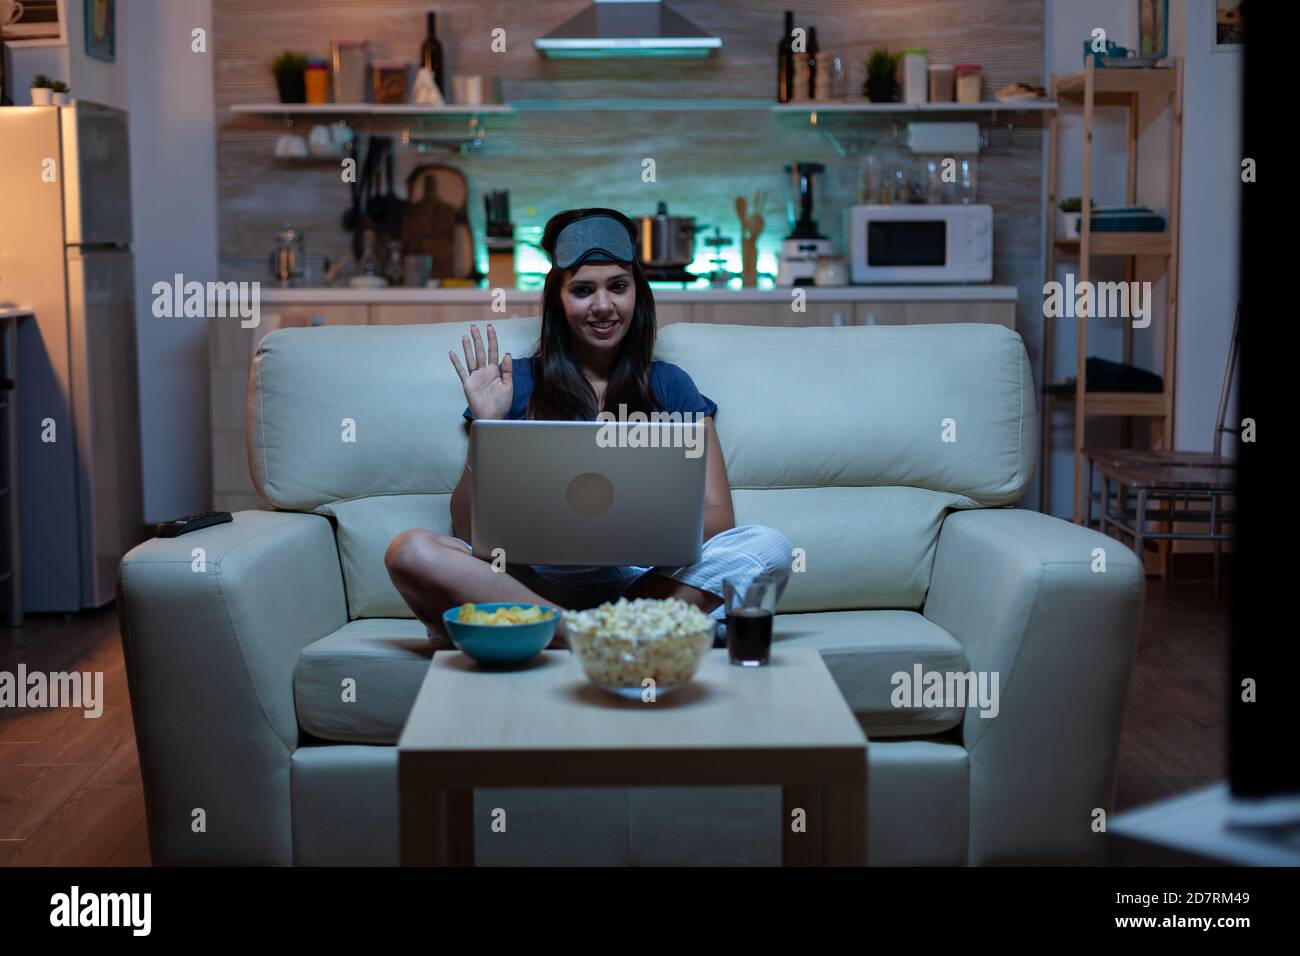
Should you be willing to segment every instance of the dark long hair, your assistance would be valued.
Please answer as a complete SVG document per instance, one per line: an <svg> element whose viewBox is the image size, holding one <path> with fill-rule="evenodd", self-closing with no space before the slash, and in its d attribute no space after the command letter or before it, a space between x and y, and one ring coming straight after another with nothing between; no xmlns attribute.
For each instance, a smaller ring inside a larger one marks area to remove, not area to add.
<svg viewBox="0 0 1300 956"><path fill-rule="evenodd" d="M610 372L604 398L604 409L598 408L594 390L580 370L572 349L572 337L561 296L568 271L553 266L547 274L543 291L540 339L536 352L535 376L526 416L531 419L570 421L576 419L593 420L601 409L617 412L621 402L629 410L649 414L657 409L652 383L651 366L657 326L653 295L640 264L635 258L627 264L631 272L637 300L630 325L621 342ZM591 207L561 211L548 221L540 244L554 262L555 243L560 231L573 220L604 214L622 222L636 245L636 226L628 217L614 209Z"/></svg>

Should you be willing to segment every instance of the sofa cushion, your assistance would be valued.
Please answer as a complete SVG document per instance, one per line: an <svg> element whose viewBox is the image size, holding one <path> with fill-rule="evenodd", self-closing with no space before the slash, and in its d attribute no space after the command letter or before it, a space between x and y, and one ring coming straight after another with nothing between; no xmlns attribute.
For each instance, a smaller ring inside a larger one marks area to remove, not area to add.
<svg viewBox="0 0 1300 956"><path fill-rule="evenodd" d="M425 676L434 651L419 620L368 619L354 621L302 649L294 676L295 705L301 729L321 739L360 743L396 743ZM353 699L345 699L345 680L352 679Z"/></svg>
<svg viewBox="0 0 1300 956"><path fill-rule="evenodd" d="M921 609L927 596L940 526L951 509L962 507L960 496L921 488L895 486L758 489L735 489L732 494L737 524L761 524L780 530L790 541L794 551L791 577L777 610L783 612L889 608Z"/></svg>
<svg viewBox="0 0 1300 956"><path fill-rule="evenodd" d="M781 647L817 647L846 701L869 737L918 736L940 734L961 723L966 711L960 708L896 708L891 701L897 684L890 679L900 671L911 678L918 663L924 672L965 672L970 668L961 645L950 634L916 612L897 610L861 610L777 615L774 625L773 654L779 654Z"/></svg>
<svg viewBox="0 0 1300 956"><path fill-rule="evenodd" d="M900 671L910 674L918 662L924 670L964 671L969 668L959 643L939 627L913 611L871 610L778 615L774 627L774 653L784 646L818 647L831 673L868 736L927 736L941 733L960 723L964 712L954 708L895 708L891 703L892 675ZM395 743L400 735L433 653L422 624L412 619L367 619L354 621L303 649L295 673L295 700L300 728L320 739L354 743Z"/></svg>
<svg viewBox="0 0 1300 956"><path fill-rule="evenodd" d="M798 488L901 485L951 492L981 506L1013 503L1021 497L1033 472L1037 430L1032 375L1020 335L999 325L977 323L912 326L778 327L674 323L659 332L655 357L681 366L717 405L718 431L732 488Z"/></svg>
<svg viewBox="0 0 1300 956"><path fill-rule="evenodd" d="M414 528L420 528L448 535L452 534L449 506L451 494L433 495L410 494L406 495L380 495L334 502L317 509L334 520L350 618L413 618L413 614L392 583L383 559L389 543L401 532Z"/></svg>
<svg viewBox="0 0 1300 956"><path fill-rule="evenodd" d="M1028 361L1020 336L1002 327L983 323L890 327L772 327L676 323L660 331L654 357L680 365L718 406L718 431L733 488L806 488L904 485L961 495L970 506L1014 503L1026 489L1034 464L1035 409ZM444 357L459 346L465 323L429 325L292 328L270 332L259 345L250 382L246 434L254 485L278 509L312 510L333 501L383 494L449 494L462 471L467 443L463 390ZM502 350L523 357L537 340L538 318L493 321Z"/></svg>
<svg viewBox="0 0 1300 956"><path fill-rule="evenodd" d="M796 549L795 568L778 609L789 612L854 608L922 608L927 592L940 525L950 509L961 506L959 495L901 486L743 490L732 492L737 524L761 523L784 533ZM413 616L387 575L383 556L390 541L400 532L416 527L450 535L449 495L410 495L375 496L334 502L317 509L334 520L351 618Z"/></svg>

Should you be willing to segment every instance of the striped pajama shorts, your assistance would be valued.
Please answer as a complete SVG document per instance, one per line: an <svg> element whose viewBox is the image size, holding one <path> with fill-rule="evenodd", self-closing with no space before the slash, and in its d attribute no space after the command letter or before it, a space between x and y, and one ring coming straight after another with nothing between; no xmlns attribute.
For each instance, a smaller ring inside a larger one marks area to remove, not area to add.
<svg viewBox="0 0 1300 956"><path fill-rule="evenodd" d="M792 557L792 545L783 533L762 525L749 524L722 531L703 543L700 559L694 564L678 567L648 566L572 566L507 564L506 571L541 596L561 607L573 610L585 610L619 598L646 576L659 574L724 599L723 580L729 578L743 587L761 574L775 577L778 602L788 583ZM710 613L715 622L725 620L725 605L721 604Z"/></svg>

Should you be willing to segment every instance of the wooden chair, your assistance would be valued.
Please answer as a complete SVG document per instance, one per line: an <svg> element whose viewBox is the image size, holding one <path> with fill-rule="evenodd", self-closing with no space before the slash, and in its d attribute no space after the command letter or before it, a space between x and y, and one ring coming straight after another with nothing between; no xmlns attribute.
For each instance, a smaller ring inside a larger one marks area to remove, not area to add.
<svg viewBox="0 0 1300 956"><path fill-rule="evenodd" d="M1100 505L1100 531L1108 534L1111 527L1132 537L1134 550L1141 560L1147 541L1206 540L1214 542L1214 596L1218 598L1222 543L1233 536L1220 527L1235 520L1235 513L1221 509L1221 498L1233 496L1236 476L1235 460L1220 453L1224 433L1239 434L1241 428L1224 425L1239 347L1241 307L1237 305L1228 361L1220 398L1212 451L1188 451L1173 449L1083 449L1088 478L1084 490L1084 525L1091 527L1094 502ZM1174 523L1208 525L1208 531L1176 531ZM1100 473L1102 488L1094 492L1094 473ZM1205 503L1205 510L1190 510L1193 503ZM1152 507L1163 499L1165 507ZM1184 510L1177 509L1180 501L1186 506ZM1112 504L1112 483L1116 488ZM1129 495L1136 499L1130 507ZM1149 522L1163 528L1148 527Z"/></svg>

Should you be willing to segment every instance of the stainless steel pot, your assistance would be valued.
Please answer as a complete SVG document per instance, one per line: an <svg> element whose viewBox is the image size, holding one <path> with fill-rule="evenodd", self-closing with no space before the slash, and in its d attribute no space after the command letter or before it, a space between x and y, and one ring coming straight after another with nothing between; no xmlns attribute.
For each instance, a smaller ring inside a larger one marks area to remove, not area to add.
<svg viewBox="0 0 1300 956"><path fill-rule="evenodd" d="M695 217L674 216L668 215L666 203L659 201L656 214L638 217L639 233L638 252L642 266L686 268L695 259Z"/></svg>

